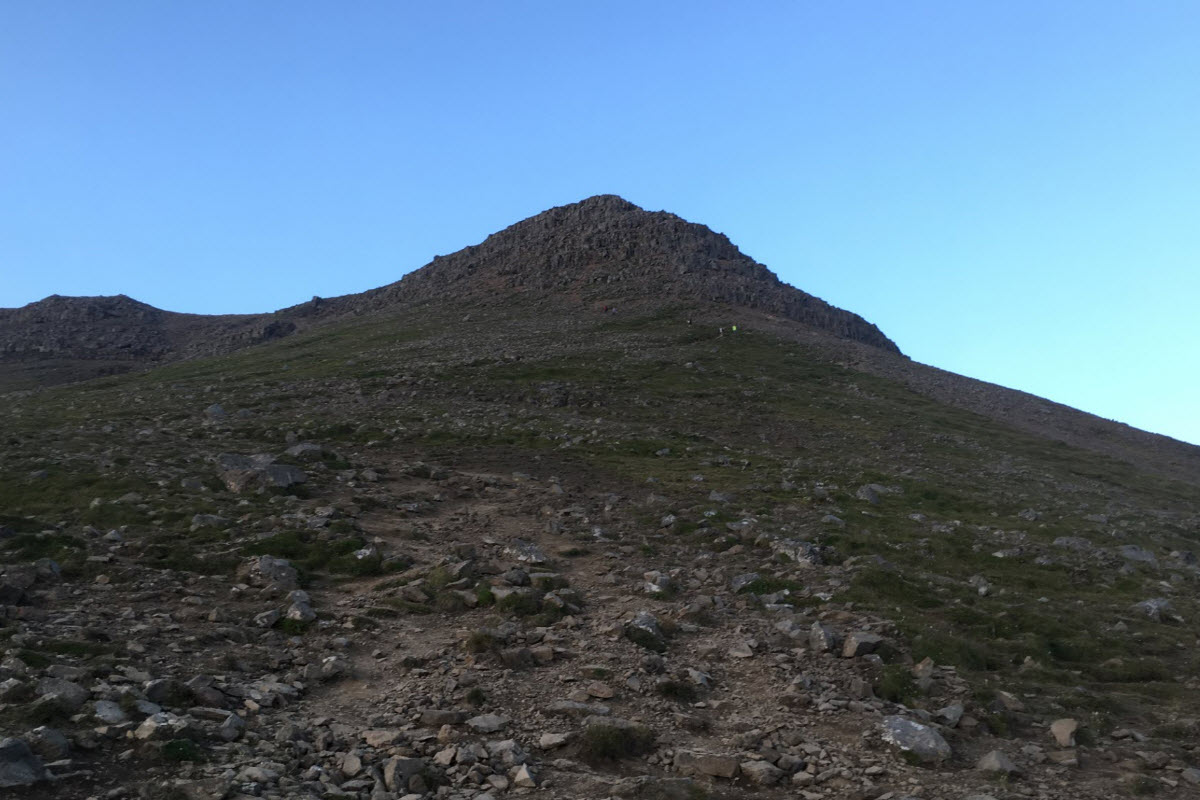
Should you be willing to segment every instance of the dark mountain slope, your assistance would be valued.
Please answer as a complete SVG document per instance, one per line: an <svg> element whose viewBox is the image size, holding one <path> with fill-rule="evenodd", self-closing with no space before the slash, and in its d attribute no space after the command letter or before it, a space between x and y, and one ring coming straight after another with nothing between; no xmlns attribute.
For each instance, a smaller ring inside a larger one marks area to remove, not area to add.
<svg viewBox="0 0 1200 800"><path fill-rule="evenodd" d="M385 308L398 303L444 301L503 302L514 295L555 298L566 304L616 305L643 308L671 302L704 301L756 309L784 316L821 332L898 353L899 349L871 323L779 281L772 271L740 252L724 235L666 212L649 212L615 195L602 195L533 216L489 237L482 243L439 258L388 287L330 301L325 313L360 312Z"/></svg>
<svg viewBox="0 0 1200 800"><path fill-rule="evenodd" d="M490 236L481 244L435 260L391 285L359 294L313 301L269 314L206 316L164 311L126 297L51 297L18 309L0 309L0 390L60 383L187 358L227 352L291 334L304 327L414 303L439 302L466 304L511 302L512 297L536 298L570 307L593 304L639 307L681 300L718 302L768 311L800 322L816 330L899 353L898 348L871 323L780 282L771 271L741 253L725 236L666 212L649 212L610 194L547 211Z"/></svg>

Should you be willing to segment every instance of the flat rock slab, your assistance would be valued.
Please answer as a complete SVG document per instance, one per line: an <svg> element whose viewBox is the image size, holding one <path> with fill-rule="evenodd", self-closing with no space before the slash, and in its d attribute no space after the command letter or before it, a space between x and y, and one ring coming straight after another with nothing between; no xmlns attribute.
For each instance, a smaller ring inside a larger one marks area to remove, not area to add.
<svg viewBox="0 0 1200 800"><path fill-rule="evenodd" d="M712 777L729 778L735 777L741 768L737 757L707 753L681 750L675 754L674 765L679 772L686 774L698 774Z"/></svg>

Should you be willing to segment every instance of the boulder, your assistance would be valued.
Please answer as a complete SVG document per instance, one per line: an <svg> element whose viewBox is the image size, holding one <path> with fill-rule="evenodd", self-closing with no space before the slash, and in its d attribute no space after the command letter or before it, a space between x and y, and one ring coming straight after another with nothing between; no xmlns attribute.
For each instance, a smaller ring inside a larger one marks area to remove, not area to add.
<svg viewBox="0 0 1200 800"><path fill-rule="evenodd" d="M383 762L382 769L383 779L388 791L395 792L402 792L407 790L410 780L424 770L425 765L422 759L405 757L392 757Z"/></svg>
<svg viewBox="0 0 1200 800"><path fill-rule="evenodd" d="M24 740L17 738L7 738L0 741L0 788L28 786L49 778L41 761Z"/></svg>
<svg viewBox="0 0 1200 800"><path fill-rule="evenodd" d="M930 727L899 716L887 716L882 722L882 738L886 742L923 763L933 763L945 761L951 756L951 748L939 732Z"/></svg>
<svg viewBox="0 0 1200 800"><path fill-rule="evenodd" d="M237 572L239 578L256 586L267 587L281 591L292 591L298 588L298 577L297 572L287 559L279 558L268 555L263 555L250 558L240 566Z"/></svg>
<svg viewBox="0 0 1200 800"><path fill-rule="evenodd" d="M824 652L831 652L836 650L838 646L840 637L832 628L819 622L814 622L810 628L809 639L809 645L812 650L819 653Z"/></svg>
<svg viewBox="0 0 1200 800"><path fill-rule="evenodd" d="M751 783L762 786L769 786L777 784L784 775L784 771L767 761L748 761L740 763L740 773Z"/></svg>
<svg viewBox="0 0 1200 800"><path fill-rule="evenodd" d="M71 746L66 736L59 730L45 726L40 726L29 732L25 737L29 747L35 754L46 761L51 762L67 758L70 754Z"/></svg>
<svg viewBox="0 0 1200 800"><path fill-rule="evenodd" d="M843 657L850 658L866 655L876 651L883 641L882 637L872 632L851 632L846 638L842 651Z"/></svg>

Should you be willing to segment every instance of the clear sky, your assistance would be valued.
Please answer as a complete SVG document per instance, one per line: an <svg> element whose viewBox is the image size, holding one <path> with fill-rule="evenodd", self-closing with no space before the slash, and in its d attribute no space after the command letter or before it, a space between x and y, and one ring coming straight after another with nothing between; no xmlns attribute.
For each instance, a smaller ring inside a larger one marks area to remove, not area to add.
<svg viewBox="0 0 1200 800"><path fill-rule="evenodd" d="M617 193L646 208L669 210L722 232L789 283L874 321L915 360L1030 392L1144 428L1200 444L1200 2L1017 1L555 2L245 2L28 2L0 0L0 307L19 306L51 294L127 294L170 311L254 312L379 286L533 213L599 193Z"/></svg>

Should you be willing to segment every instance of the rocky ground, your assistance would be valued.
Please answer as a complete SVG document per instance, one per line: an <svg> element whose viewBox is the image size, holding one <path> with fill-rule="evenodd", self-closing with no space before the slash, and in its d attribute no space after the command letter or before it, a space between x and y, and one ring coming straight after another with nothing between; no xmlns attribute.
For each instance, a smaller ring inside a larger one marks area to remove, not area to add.
<svg viewBox="0 0 1200 800"><path fill-rule="evenodd" d="M753 372L758 343L650 341L634 328L606 328L610 356L573 373L579 346L545 345L546 332L533 323L518 335L460 325L455 338L403 334L356 353L314 351L288 365L244 359L51 394L13 396L4 431L0 588L0 782L15 798L498 798L521 795L561 798L1105 798L1120 794L1190 797L1200 785L1194 674L1196 560L1186 547L1199 519L1187 492L1077 471L962 424L942 436L868 418L887 387L805 369L815 397L834 398L834 426L816 403L796 411ZM650 357L649 371L679 370L656 390L652 374L625 383ZM676 394L697 373L696 393L719 387L716 399ZM790 403L805 381L792 375L779 390Z"/></svg>

